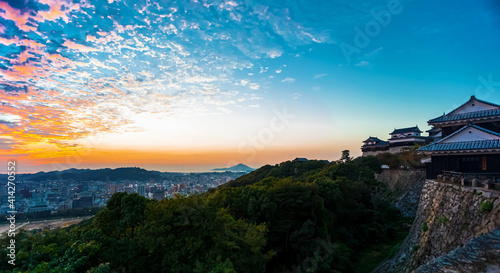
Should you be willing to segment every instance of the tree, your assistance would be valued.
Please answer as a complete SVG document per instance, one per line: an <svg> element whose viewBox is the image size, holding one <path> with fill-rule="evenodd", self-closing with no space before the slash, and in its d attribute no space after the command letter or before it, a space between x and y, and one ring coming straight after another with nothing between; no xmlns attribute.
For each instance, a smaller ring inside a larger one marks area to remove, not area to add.
<svg viewBox="0 0 500 273"><path fill-rule="evenodd" d="M379 170L380 163L373 157L365 157L352 160L347 149L343 154L343 162L327 163L318 161L297 163L287 162L274 166L267 166L234 185L218 188L203 194L154 201L146 199L136 194L118 193L112 196L103 210L90 221L54 232L48 231L36 234L19 232L16 236L17 259L19 272L85 272L100 273L119 272L224 273L299 272L329 273L334 272L355 272L353 263L361 261L355 253L371 248L382 242L392 240L402 229L395 209L385 198L388 188L374 178L374 172ZM0 238L0 272L12 272L6 261L9 237Z"/></svg>
<svg viewBox="0 0 500 273"><path fill-rule="evenodd" d="M382 154L377 154L376 157L380 162L381 164L389 166L392 169L398 169L403 165L403 161L400 154L384 153L380 153Z"/></svg>
<svg viewBox="0 0 500 273"><path fill-rule="evenodd" d="M352 160L352 157L350 157L350 151L348 150L344 150L343 152L342 150L342 155L340 159L340 160L344 162L348 162Z"/></svg>
<svg viewBox="0 0 500 273"><path fill-rule="evenodd" d="M97 214L93 222L107 235L119 239L125 236L132 238L135 236L135 230L145 218L145 212L147 204L149 201L136 193L128 194L125 192L121 192L113 195L108 202L106 208Z"/></svg>

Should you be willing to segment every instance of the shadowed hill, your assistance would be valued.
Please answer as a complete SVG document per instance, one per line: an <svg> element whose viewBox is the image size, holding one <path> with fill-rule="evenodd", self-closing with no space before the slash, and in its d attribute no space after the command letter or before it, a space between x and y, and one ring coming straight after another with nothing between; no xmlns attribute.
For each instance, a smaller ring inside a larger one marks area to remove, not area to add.
<svg viewBox="0 0 500 273"><path fill-rule="evenodd" d="M70 169L62 171L40 172L33 174L21 174L17 176L21 179L34 181L57 180L61 179L66 180L109 180L113 181L122 180L131 180L144 181L152 179L157 179L161 177L161 173L157 171L150 171L136 167L126 167L122 168L111 169L109 168L93 170L89 169Z"/></svg>
<svg viewBox="0 0 500 273"><path fill-rule="evenodd" d="M397 210L384 199L382 194L386 189L381 182L374 179L374 173L380 165L374 157L327 164L322 161L298 162L285 162L275 166L265 166L227 185L205 193L186 197L180 196L160 201L150 200L136 194L118 193L114 194L103 210L96 215L92 221L73 228L39 234L21 233L16 235L18 272L157 272L194 273L209 272L280 273L284 272L351 273L367 273L374 266L357 266L365 261L359 253L369 253L370 257L383 246L393 247L393 241L405 236ZM12 272L6 261L9 238L0 239L0 272Z"/></svg>
<svg viewBox="0 0 500 273"><path fill-rule="evenodd" d="M270 177L281 178L292 177L296 178L301 177L306 177L307 175L320 170L329 165L329 164L324 161L320 160L312 160L307 162L297 162L287 161L273 166L269 165L266 165L248 174L242 176L221 186L222 187L238 187L242 186L251 185L258 182L265 178Z"/></svg>

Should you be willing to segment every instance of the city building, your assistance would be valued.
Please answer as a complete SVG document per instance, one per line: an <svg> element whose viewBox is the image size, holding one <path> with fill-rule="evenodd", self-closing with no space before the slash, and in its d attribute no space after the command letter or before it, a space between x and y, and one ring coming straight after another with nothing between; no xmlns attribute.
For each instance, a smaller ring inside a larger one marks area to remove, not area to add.
<svg viewBox="0 0 500 273"><path fill-rule="evenodd" d="M72 202L70 201L63 201L59 203L58 208L59 211L64 210L68 210L72 209Z"/></svg>
<svg viewBox="0 0 500 273"><path fill-rule="evenodd" d="M480 100L472 96L467 102L450 112L439 117L429 120L427 123L437 129L441 130L442 138L428 145L421 147L418 151L431 155L431 162L427 163L427 178L432 179L446 171L467 174L482 175L498 173L500 179L500 105Z"/></svg>
<svg viewBox="0 0 500 273"><path fill-rule="evenodd" d="M91 208L93 205L93 197L80 197L82 198L75 199L73 200L72 207L73 209L78 208Z"/></svg>
<svg viewBox="0 0 500 273"><path fill-rule="evenodd" d="M28 208L28 213L36 213L46 211L51 211L50 207L47 205L36 205L38 206L33 206Z"/></svg>
<svg viewBox="0 0 500 273"><path fill-rule="evenodd" d="M157 191L153 192L152 199L155 199L159 201L163 199L164 197L165 199L165 192L160 190L155 190Z"/></svg>
<svg viewBox="0 0 500 273"><path fill-rule="evenodd" d="M141 184L137 185L137 191L138 195L142 196L146 196L146 186L144 184Z"/></svg>
<svg viewBox="0 0 500 273"><path fill-rule="evenodd" d="M84 181L82 182L82 186L81 188L82 192L88 192L89 190L89 183L88 181Z"/></svg>
<svg viewBox="0 0 500 273"><path fill-rule="evenodd" d="M124 192L124 185L122 184L118 184L112 183L114 184L110 184L110 194L112 195L118 192Z"/></svg>

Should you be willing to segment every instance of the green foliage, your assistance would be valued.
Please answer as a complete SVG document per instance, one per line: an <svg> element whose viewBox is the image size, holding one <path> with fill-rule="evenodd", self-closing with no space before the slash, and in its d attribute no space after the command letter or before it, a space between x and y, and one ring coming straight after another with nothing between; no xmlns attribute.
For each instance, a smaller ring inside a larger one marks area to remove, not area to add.
<svg viewBox="0 0 500 273"><path fill-rule="evenodd" d="M403 167L406 168L423 168L426 166L420 161L426 156L418 152L419 145L415 144L413 147L400 149L402 150L398 153L385 153L377 154L376 157L382 165L386 165L393 169L399 169Z"/></svg>
<svg viewBox="0 0 500 273"><path fill-rule="evenodd" d="M428 231L429 227L428 229L428 224L425 222L423 222L421 227L423 232L424 232Z"/></svg>
<svg viewBox="0 0 500 273"><path fill-rule="evenodd" d="M373 156L362 156L364 157L359 157L354 160L354 163L361 167L364 166L369 168L373 171L377 173L380 173L382 170L381 165L383 165L377 157Z"/></svg>
<svg viewBox="0 0 500 273"><path fill-rule="evenodd" d="M422 168L426 166L420 161L425 157L425 155L418 152L418 148L422 147L416 143L413 147L407 148L403 148L401 151L401 158L405 167L410 168Z"/></svg>
<svg viewBox="0 0 500 273"><path fill-rule="evenodd" d="M383 261L391 258L399 251L406 236L408 232L404 232L402 236L390 241L384 242L377 244L372 245L356 254L358 259L354 265L354 272L359 273L367 273L371 272Z"/></svg>
<svg viewBox="0 0 500 273"><path fill-rule="evenodd" d="M421 245L416 244L412 246L412 252L418 251L421 247L419 246Z"/></svg>
<svg viewBox="0 0 500 273"><path fill-rule="evenodd" d="M340 159L341 161L346 162L351 161L352 159L352 157L350 157L350 151L348 150L344 150L343 152L342 150L342 155Z"/></svg>
<svg viewBox="0 0 500 273"><path fill-rule="evenodd" d="M372 246L400 240L400 228L398 212L378 194L387 190L384 185L374 179L374 171L380 171L380 163L374 156L329 164L322 161L296 162L285 162L273 167L266 166L234 181L228 185L200 195L182 196L162 201L148 200L136 194L118 193L112 196L105 209L101 211L90 221L55 232L45 232L37 234L20 233L16 236L19 270L33 272L196 272L230 273L237 272L353 272L358 253ZM0 254L0 269L9 271L6 252L8 238L2 238Z"/></svg>
<svg viewBox="0 0 500 273"><path fill-rule="evenodd" d="M249 185L251 185L269 177L280 178L294 177L295 178L301 177L306 178L318 172L324 168L329 164L324 161L318 160L311 160L306 162L296 162L288 161L278 164L274 166L268 165L262 167L246 175L240 177L221 186L222 187L239 187Z"/></svg>
<svg viewBox="0 0 500 273"><path fill-rule="evenodd" d="M377 154L376 157L380 162L382 165L386 165L388 166L392 169L398 169L403 165L403 161L400 154L384 153L379 153L381 154Z"/></svg>
<svg viewBox="0 0 500 273"><path fill-rule="evenodd" d="M94 223L98 229L107 235L119 239L125 237L134 237L136 228L144 221L146 208L148 201L145 197L140 196L136 193L128 194L125 192L121 192L113 195L108 202L106 208L95 216Z"/></svg>
<svg viewBox="0 0 500 273"><path fill-rule="evenodd" d="M442 215L436 219L436 223L449 223L450 221L446 216Z"/></svg>
<svg viewBox="0 0 500 273"><path fill-rule="evenodd" d="M485 201L483 202L482 202L479 209L480 209L480 211L484 212L488 212L492 210L493 210L493 202L489 201Z"/></svg>

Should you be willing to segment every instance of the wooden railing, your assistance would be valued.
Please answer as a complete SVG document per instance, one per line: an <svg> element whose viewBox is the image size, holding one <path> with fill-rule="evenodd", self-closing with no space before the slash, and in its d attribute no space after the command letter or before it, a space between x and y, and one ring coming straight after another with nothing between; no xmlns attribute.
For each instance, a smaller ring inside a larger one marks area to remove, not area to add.
<svg viewBox="0 0 500 273"><path fill-rule="evenodd" d="M488 189L500 189L500 173L469 173L449 171L443 171L444 174L438 175L438 180L447 182L458 183L464 186L481 187Z"/></svg>

